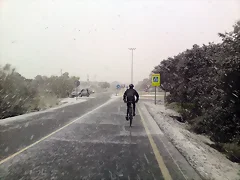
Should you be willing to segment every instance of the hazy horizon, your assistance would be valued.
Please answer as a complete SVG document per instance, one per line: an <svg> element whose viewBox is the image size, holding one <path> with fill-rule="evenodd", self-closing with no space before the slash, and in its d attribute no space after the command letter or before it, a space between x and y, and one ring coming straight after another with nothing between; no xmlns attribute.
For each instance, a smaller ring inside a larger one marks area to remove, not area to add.
<svg viewBox="0 0 240 180"><path fill-rule="evenodd" d="M159 64L162 59L176 55L195 44L201 44L211 42L220 42L217 32L231 31L234 24L240 17L240 1L236 0L181 0L141 1L130 0L116 1L85 1L71 0L67 1L59 0L24 0L20 1L12 0L1 0L0 5L0 66L9 63L18 70L17 71L27 78L33 78L37 75L60 75L60 72L69 72L70 75L80 76L80 79L85 81L89 73L90 80L105 81L119 81L128 83L130 81L131 59L131 51L127 49L131 47L137 48L134 52L134 83L146 78L154 67Z"/></svg>

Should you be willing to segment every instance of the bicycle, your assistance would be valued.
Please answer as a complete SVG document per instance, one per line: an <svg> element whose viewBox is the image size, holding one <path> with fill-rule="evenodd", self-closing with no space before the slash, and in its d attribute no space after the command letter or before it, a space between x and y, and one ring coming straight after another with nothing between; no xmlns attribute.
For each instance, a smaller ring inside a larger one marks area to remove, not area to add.
<svg viewBox="0 0 240 180"><path fill-rule="evenodd" d="M132 127L133 113L132 101L128 101L127 104L129 103L130 104L126 107L130 108L128 110L128 114L130 122L130 127Z"/></svg>

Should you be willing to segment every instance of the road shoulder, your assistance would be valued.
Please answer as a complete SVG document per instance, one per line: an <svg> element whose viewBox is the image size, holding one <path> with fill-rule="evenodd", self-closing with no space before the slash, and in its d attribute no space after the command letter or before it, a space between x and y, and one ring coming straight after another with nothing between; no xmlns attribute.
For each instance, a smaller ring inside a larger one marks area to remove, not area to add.
<svg viewBox="0 0 240 180"><path fill-rule="evenodd" d="M159 127L156 122L149 113L147 109L144 104L145 103L139 103L138 108L140 112L143 119L145 120L152 137L157 146L158 149L161 155L162 156L168 170L171 175L172 179L189 179L200 180L201 178L185 159L174 146L167 138L164 133Z"/></svg>
<svg viewBox="0 0 240 180"><path fill-rule="evenodd" d="M240 168L238 164L230 161L222 154L204 143L200 136L190 132L186 130L184 124L182 124L168 116L163 105L155 105L149 102L144 102L145 106L146 106L149 113L156 122L160 128L166 136L191 165L203 178L221 180L221 179L228 180L232 180L239 179L238 173Z"/></svg>

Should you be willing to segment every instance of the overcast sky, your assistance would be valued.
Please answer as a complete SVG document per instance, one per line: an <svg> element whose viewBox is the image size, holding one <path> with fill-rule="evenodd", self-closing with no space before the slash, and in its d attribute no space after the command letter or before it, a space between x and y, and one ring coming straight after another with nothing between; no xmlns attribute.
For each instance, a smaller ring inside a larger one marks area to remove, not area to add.
<svg viewBox="0 0 240 180"><path fill-rule="evenodd" d="M130 81L131 53L128 49L130 47L135 47L134 56L134 83L148 76L154 66L158 65L160 61L167 57L176 55L180 52L192 47L193 44L202 44L210 41L219 42L218 33L232 30L232 26L240 17L240 0L148 0L144 1L138 0L113 0L109 1L71 0L0 0L0 64L10 63L25 77L32 78L39 74L44 75L60 75L60 70L66 71L73 75L77 75L83 80L87 80L87 73L91 79L113 81L117 80L127 83Z"/></svg>

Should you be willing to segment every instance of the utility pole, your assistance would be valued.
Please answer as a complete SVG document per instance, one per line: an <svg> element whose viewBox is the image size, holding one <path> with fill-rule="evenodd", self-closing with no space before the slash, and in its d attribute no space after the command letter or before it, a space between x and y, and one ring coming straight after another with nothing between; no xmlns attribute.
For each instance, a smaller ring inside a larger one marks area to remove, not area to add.
<svg viewBox="0 0 240 180"><path fill-rule="evenodd" d="M87 73L87 82L88 86L90 86L89 81L89 75Z"/></svg>
<svg viewBox="0 0 240 180"><path fill-rule="evenodd" d="M130 48L128 49L132 51L132 57L131 70L131 84L133 84L133 51L137 48Z"/></svg>
<svg viewBox="0 0 240 180"><path fill-rule="evenodd" d="M94 77L94 81L96 81L96 79L97 75L95 73Z"/></svg>

